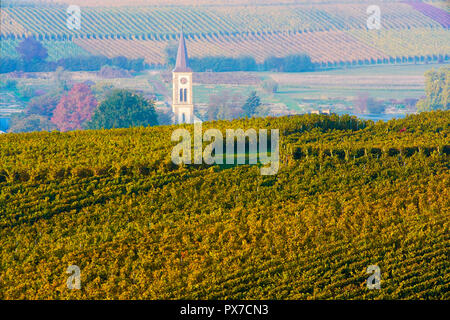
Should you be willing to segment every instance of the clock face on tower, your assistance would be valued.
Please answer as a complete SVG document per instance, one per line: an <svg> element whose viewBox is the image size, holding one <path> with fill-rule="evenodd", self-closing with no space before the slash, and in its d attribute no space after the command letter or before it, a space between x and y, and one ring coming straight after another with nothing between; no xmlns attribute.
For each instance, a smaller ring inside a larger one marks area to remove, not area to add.
<svg viewBox="0 0 450 320"><path fill-rule="evenodd" d="M182 84L186 84L188 82L187 78L184 77L180 79L180 83Z"/></svg>

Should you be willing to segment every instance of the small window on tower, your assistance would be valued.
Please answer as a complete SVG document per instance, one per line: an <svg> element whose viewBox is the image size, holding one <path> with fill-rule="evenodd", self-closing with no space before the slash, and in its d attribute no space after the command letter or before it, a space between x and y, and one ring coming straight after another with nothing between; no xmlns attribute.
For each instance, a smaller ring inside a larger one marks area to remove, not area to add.
<svg viewBox="0 0 450 320"><path fill-rule="evenodd" d="M183 102L183 89L180 89L180 93L179 100L181 102Z"/></svg>
<svg viewBox="0 0 450 320"><path fill-rule="evenodd" d="M187 102L187 89L184 89L184 102Z"/></svg>

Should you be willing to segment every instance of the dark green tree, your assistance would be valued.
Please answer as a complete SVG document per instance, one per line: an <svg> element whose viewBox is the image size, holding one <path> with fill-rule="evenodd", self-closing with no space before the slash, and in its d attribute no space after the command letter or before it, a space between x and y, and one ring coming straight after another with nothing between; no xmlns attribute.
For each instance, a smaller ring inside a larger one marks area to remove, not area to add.
<svg viewBox="0 0 450 320"><path fill-rule="evenodd" d="M284 72L303 72L307 71L312 70L313 66L311 60L311 59L308 55L304 54L300 54L298 55L289 55L284 58L283 69Z"/></svg>
<svg viewBox="0 0 450 320"><path fill-rule="evenodd" d="M260 99L257 95L256 91L253 91L248 98L242 108L246 116L252 117L256 112L256 110L261 104Z"/></svg>
<svg viewBox="0 0 450 320"><path fill-rule="evenodd" d="M301 72L313 70L314 66L310 57L306 54L297 54L295 55L290 55L283 57L277 57L273 56L266 58L263 64L263 69L266 71L289 72Z"/></svg>
<svg viewBox="0 0 450 320"><path fill-rule="evenodd" d="M32 63L41 62L45 60L48 56L47 49L37 40L32 37L28 37L21 41L16 49L25 63Z"/></svg>
<svg viewBox="0 0 450 320"><path fill-rule="evenodd" d="M425 87L426 97L420 100L417 104L417 111L429 111L439 109L448 110L450 104L449 100L450 90L449 81L450 83L450 68L441 68L437 70L432 69L426 72L425 75Z"/></svg>
<svg viewBox="0 0 450 320"><path fill-rule="evenodd" d="M152 126L158 124L157 117L154 107L154 103L144 98L143 96L132 91L121 89L117 89L112 91L98 107L95 111L91 119L86 126L89 129L99 129L103 128L107 129L116 128L125 128L139 126Z"/></svg>

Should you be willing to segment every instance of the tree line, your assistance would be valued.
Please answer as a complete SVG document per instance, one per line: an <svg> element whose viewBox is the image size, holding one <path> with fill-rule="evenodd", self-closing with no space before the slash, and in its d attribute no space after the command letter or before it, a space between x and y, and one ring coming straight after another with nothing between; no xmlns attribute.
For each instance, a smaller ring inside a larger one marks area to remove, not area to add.
<svg viewBox="0 0 450 320"><path fill-rule="evenodd" d="M127 70L138 72L147 68L143 58L131 59L121 56L110 58L103 56L77 56L60 59L56 61L47 61L48 56L48 52L41 42L32 37L28 37L20 42L16 49L20 58L0 57L0 73L6 73L15 71L34 72L54 72L59 66L69 71L97 71L106 65L112 66Z"/></svg>
<svg viewBox="0 0 450 320"><path fill-rule="evenodd" d="M288 72L295 72L314 71L314 64L311 60L311 57L305 53L300 53L296 54L281 57L269 56L261 63L257 63L254 57L250 56L230 57L222 56L191 57L189 60L190 66L195 72L205 72L209 71L214 72L252 71L265 71ZM165 47L165 62L169 67L173 67L175 64L177 51L177 47L174 43Z"/></svg>
<svg viewBox="0 0 450 320"><path fill-rule="evenodd" d="M97 71L106 65L114 66L122 69L139 72L149 67L145 62L143 58L131 59L121 56L110 58L103 56L75 56L66 58L62 58L56 61L47 61L48 55L47 49L43 46L41 42L32 37L28 37L21 41L16 49L20 58L0 57L0 73L6 73L15 71L34 72L50 72L55 71L58 67L62 67L66 70L73 71ZM209 56L198 58L195 57L190 59L191 68L196 72L204 72L208 71L217 72L249 71L301 72L314 70L314 65L311 60L310 56L304 53L300 53L283 57L267 57L262 63L257 63L254 57L248 56L236 57L214 56ZM169 67L175 65L176 48L168 47L166 50L166 62Z"/></svg>
<svg viewBox="0 0 450 320"><path fill-rule="evenodd" d="M264 71L287 72L302 72L314 70L314 66L309 55L305 54L297 54L283 57L277 57L273 56L266 58L263 62L258 64L254 58L250 56L244 56L235 58L222 56L210 56L199 58L190 58L190 67L196 72L204 72L208 71L215 72L251 71Z"/></svg>

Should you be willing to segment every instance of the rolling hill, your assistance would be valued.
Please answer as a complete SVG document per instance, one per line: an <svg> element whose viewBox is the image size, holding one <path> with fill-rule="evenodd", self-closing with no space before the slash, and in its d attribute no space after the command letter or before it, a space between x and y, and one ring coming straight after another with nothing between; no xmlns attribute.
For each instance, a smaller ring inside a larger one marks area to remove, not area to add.
<svg viewBox="0 0 450 320"><path fill-rule="evenodd" d="M441 2L426 3L391 1L374 3L361 1L303 2L281 1L276 4L262 3L220 4L216 2L193 6L186 0L186 6L161 5L105 7L81 7L82 27L71 31L66 25L67 15L65 6L46 5L26 6L6 6L1 9L2 30L0 35L2 46L12 47L11 43L27 36L32 36L45 41L52 57L74 55L86 52L96 55L103 54L112 57L119 55L144 58L148 64L160 65L165 63L165 48L176 41L182 22L193 58L211 55L239 56L246 55L254 56L258 63L270 56L282 56L299 53L308 53L318 67L370 64L437 61L447 61L450 51L449 29L450 23L450 14L440 6ZM366 8L374 4L379 5L381 13L381 30L368 30ZM68 48L62 53L60 47ZM159 4L155 1L147 4Z"/></svg>
<svg viewBox="0 0 450 320"><path fill-rule="evenodd" d="M280 169L277 175L262 176L257 165L218 166L196 165L175 166L170 159L171 147L170 136L176 126L87 131L15 134L2 134L0 141L0 299L231 299L407 299L450 299L449 250L450 178L449 111L436 111L382 123L375 123L347 116L309 115L202 123L204 128L280 129ZM381 270L381 290L368 290L366 286L368 265L378 265ZM71 264L81 268L81 290L68 290L66 269Z"/></svg>

